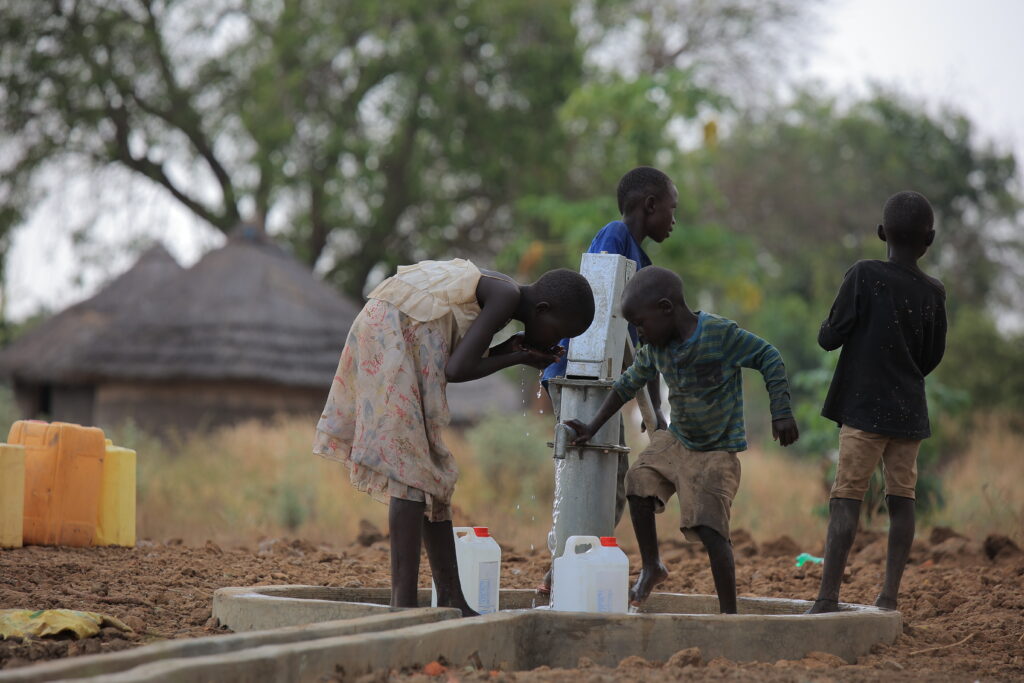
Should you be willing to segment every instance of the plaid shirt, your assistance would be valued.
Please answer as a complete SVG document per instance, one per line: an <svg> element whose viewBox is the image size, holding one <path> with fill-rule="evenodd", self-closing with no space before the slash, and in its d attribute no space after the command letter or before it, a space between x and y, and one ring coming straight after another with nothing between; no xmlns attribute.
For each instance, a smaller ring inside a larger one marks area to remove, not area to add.
<svg viewBox="0 0 1024 683"><path fill-rule="evenodd" d="M792 416L788 383L781 355L771 344L738 326L734 321L699 311L697 329L689 339L658 347L647 344L638 349L633 363L616 381L613 387L621 399L628 402L651 379L661 372L669 391L671 422L669 429L688 449L699 451L723 450L735 452L747 449L744 424L741 367L758 369L763 375L770 398L772 420Z"/></svg>

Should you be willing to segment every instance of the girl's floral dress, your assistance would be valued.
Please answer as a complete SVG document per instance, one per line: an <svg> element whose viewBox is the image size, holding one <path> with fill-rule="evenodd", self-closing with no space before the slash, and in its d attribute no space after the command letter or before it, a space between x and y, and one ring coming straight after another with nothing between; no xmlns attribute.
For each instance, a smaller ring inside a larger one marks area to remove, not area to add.
<svg viewBox="0 0 1024 683"><path fill-rule="evenodd" d="M369 294L369 300L352 324L315 436L313 453L342 462L350 471L351 483L385 504L393 497L427 503L425 514L431 522L451 519L451 498L459 471L452 455L442 440L442 432L449 423L445 369L451 351L480 312L475 292L481 273L470 261L456 259L448 262L427 261L401 268Z"/></svg>

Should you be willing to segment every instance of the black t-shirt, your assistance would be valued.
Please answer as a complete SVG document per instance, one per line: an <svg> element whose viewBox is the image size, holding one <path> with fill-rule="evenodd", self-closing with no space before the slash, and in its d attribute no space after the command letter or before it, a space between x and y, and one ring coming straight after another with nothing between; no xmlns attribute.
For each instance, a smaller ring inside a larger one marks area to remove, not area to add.
<svg viewBox="0 0 1024 683"><path fill-rule="evenodd" d="M930 434L924 379L939 363L944 353L946 332L945 291L942 283L917 269L885 261L865 260L857 263L847 272L828 317L822 324L818 337L819 345L828 351L843 347L822 411L823 416L840 424L882 435L914 439L926 439Z"/></svg>

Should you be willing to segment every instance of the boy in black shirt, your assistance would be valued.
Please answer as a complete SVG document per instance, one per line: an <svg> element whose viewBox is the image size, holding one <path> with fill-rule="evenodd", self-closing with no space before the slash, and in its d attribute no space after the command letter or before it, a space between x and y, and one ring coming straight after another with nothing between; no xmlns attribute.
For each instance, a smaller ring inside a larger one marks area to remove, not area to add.
<svg viewBox="0 0 1024 683"><path fill-rule="evenodd" d="M871 474L880 459L883 465L890 522L885 580L875 605L887 609L896 609L899 586L915 532L916 459L921 440L930 436L924 379L939 363L944 352L946 328L945 291L941 282L921 271L916 263L934 241L933 211L926 197L908 190L891 196L885 205L877 236L888 246L888 261L866 260L857 262L847 273L828 317L821 326L817 342L827 351L843 348L821 415L840 424L840 453L835 483L830 494L830 512L822 579L818 598L808 613L837 612L840 584L857 528L860 508Z"/></svg>

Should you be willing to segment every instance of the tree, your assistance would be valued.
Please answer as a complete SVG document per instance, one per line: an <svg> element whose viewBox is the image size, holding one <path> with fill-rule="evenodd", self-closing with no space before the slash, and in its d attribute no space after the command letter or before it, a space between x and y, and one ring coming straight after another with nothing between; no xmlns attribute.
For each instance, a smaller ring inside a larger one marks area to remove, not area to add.
<svg viewBox="0 0 1024 683"><path fill-rule="evenodd" d="M32 180L53 161L73 155L98 167L118 165L152 180L199 217L225 232L244 219L264 223L288 241L306 262L321 265L349 294L360 295L371 269L455 249L463 253L494 250L509 227L508 202L549 182L549 162L560 144L553 114L579 80L580 64L568 0L502 2L270 0L56 0L51 3L9 3L0 10L0 129L12 139L0 176L0 228L14 226L32 205Z"/></svg>
<svg viewBox="0 0 1024 683"><path fill-rule="evenodd" d="M778 77L802 46L799 38L814 21L815 0L578 0L575 16L588 69L586 78L558 112L565 141L564 176L543 193L524 197L516 206L519 223L528 227L501 255L501 265L526 277L548 267L577 265L579 255L599 227L617 215L614 196L617 181L626 170L639 165L655 165L672 175L680 191L679 222L688 229L702 231L701 244L729 249L735 241L718 226L706 224L701 213L703 203L716 196L700 146L714 143L716 121L755 91L762 94L778 86ZM749 278L733 279L733 286L749 292ZM733 273L721 272L715 286L722 285ZM690 243L676 251L691 252Z"/></svg>
<svg viewBox="0 0 1024 683"><path fill-rule="evenodd" d="M898 191L912 188L927 196L935 209L938 237L927 261L937 264L937 274L947 280L951 304L985 307L993 302L994 288L1009 263L1016 262L1019 274L1024 238L1004 228L1020 221L1021 199L1015 157L979 140L969 118L949 107L935 113L897 93L878 88L867 98L842 105L833 98L802 93L791 104L741 117L715 153L712 176L725 201L708 207L710 217L757 238L765 251L778 263L789 288L810 300L822 292L831 297L845 270L857 258L884 258L884 249L874 233L886 198ZM1017 256L1003 262L1006 251L1014 251Z"/></svg>
<svg viewBox="0 0 1024 683"><path fill-rule="evenodd" d="M590 61L602 71L629 77L677 69L691 72L696 84L743 99L755 93L762 95L774 93L791 60L809 47L808 40L816 21L815 11L821 0L627 0L588 0L579 3L577 14Z"/></svg>

